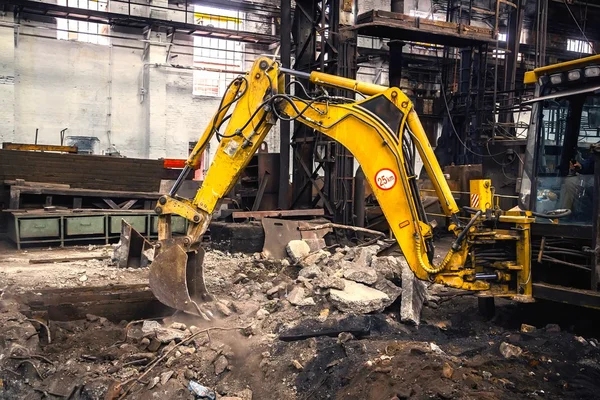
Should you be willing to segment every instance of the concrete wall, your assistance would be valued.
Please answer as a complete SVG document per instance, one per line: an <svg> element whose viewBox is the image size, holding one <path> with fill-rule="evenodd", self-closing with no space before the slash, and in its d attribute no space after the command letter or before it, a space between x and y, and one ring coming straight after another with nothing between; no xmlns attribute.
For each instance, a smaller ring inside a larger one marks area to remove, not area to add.
<svg viewBox="0 0 600 400"><path fill-rule="evenodd" d="M167 48L164 44L164 38L154 36L150 39L155 43L161 40L162 44L152 44L145 59L142 32L117 32L116 35L131 39L112 39L110 46L71 41L57 40L55 30L21 26L16 46L14 28L6 25L14 21L9 13L0 22L0 142L7 141L33 143L36 129L39 129L38 144L59 144L59 130L68 128L66 136L93 136L99 139L99 150L104 151L112 146L125 157L158 158L185 158L188 154L189 143L197 140L211 119L218 106L220 98L192 96L193 70L151 65L149 63L165 63ZM192 63L192 48L184 46L192 43L191 37L178 37L171 51L171 63L190 67ZM276 153L279 148L278 129L273 129L267 140L270 150ZM210 147L211 154L215 152L218 144L215 140ZM38 26L53 29L53 25L36 22ZM249 66L255 57L248 54Z"/></svg>

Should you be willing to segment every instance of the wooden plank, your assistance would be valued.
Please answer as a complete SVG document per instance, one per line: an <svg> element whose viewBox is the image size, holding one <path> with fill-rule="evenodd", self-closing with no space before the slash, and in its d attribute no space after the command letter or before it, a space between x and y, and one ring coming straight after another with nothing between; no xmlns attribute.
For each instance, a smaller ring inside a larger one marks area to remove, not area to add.
<svg viewBox="0 0 600 400"><path fill-rule="evenodd" d="M122 203L119 205L120 209L124 210L128 210L139 200L135 199L133 199L123 203Z"/></svg>
<svg viewBox="0 0 600 400"><path fill-rule="evenodd" d="M121 208L113 201L113 200L105 198L101 199L112 209L116 209L117 210Z"/></svg>
<svg viewBox="0 0 600 400"><path fill-rule="evenodd" d="M259 219L267 217L291 217L314 216L324 216L324 209L304 209L300 210L285 210L263 211L236 211L232 213L232 219L245 219L250 218Z"/></svg>
<svg viewBox="0 0 600 400"><path fill-rule="evenodd" d="M0 180L10 180L23 179L27 181L32 181L48 183L65 184L75 187L100 190L115 190L149 192L158 191L161 179L168 179L172 177L173 172L164 168L162 160L151 160L89 155L27 152L27 151L0 150Z"/></svg>
<svg viewBox="0 0 600 400"><path fill-rule="evenodd" d="M21 193L36 194L57 195L86 197L115 198L157 199L162 195L157 192L120 191L110 190L101 190L77 188L70 188L66 189L58 188L43 188L23 187L13 186L14 190L19 190Z"/></svg>
<svg viewBox="0 0 600 400"><path fill-rule="evenodd" d="M84 256L76 257L54 258L30 259L28 264L39 264L56 263L71 262L75 261L98 260L103 260L112 258L108 255L99 255L97 256Z"/></svg>
<svg viewBox="0 0 600 400"><path fill-rule="evenodd" d="M77 153L78 149L76 146L45 145L33 144L19 143L3 142L2 148L6 150L34 151L42 151L72 153Z"/></svg>
<svg viewBox="0 0 600 400"><path fill-rule="evenodd" d="M21 179L14 180L3 180L6 185L28 186L29 187L47 187L64 188L68 188L72 187L68 184L51 183L45 182L30 181L26 181Z"/></svg>
<svg viewBox="0 0 600 400"><path fill-rule="evenodd" d="M20 207L20 190L16 189L13 187L11 187L10 194L10 198L9 207L12 209L19 209Z"/></svg>

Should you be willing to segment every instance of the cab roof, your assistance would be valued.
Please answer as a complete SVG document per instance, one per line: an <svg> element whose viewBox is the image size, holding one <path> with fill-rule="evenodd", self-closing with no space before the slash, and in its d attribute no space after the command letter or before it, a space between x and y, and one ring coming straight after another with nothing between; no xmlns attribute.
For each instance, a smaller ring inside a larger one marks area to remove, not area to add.
<svg viewBox="0 0 600 400"><path fill-rule="evenodd" d="M545 75L570 70L587 66L593 64L600 63L600 55L595 55L587 57L573 60L541 67L525 73L524 80L525 84L537 83L539 77Z"/></svg>

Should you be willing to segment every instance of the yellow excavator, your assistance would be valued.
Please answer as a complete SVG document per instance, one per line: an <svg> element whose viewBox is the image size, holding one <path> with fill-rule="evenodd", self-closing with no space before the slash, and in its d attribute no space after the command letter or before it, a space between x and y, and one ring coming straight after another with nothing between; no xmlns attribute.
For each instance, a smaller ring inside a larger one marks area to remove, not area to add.
<svg viewBox="0 0 600 400"><path fill-rule="evenodd" d="M235 184L244 168L278 120L292 120L306 125L338 142L349 150L360 164L407 262L418 278L469 291L478 291L485 295L507 297L522 301L532 301L530 227L535 218L527 211L502 211L494 206L493 186L489 180L471 181L471 207L466 207L463 218L454 199L411 101L399 88L391 88L318 72L306 73L283 68L277 61L263 57L256 60L248 73L235 79L230 83L217 111L187 160L186 165L169 194L159 198L155 211L158 215L158 240L153 261L150 266L150 286L157 298L172 308L207 317L210 311L202 305L212 299L205 285L202 266L204 255L201 240L219 203ZM454 237L450 250L435 264L432 228L428 221L419 195L411 150L417 149L434 187L444 213L450 222L447 227ZM202 185L193 199L178 197L177 191L188 174L200 166L200 158L214 134L221 141ZM302 98L286 92L284 74L308 80L317 88L314 97ZM171 215L180 215L190 221L185 236L174 237L171 232ZM329 95L326 88L341 89L362 94L365 98L361 100Z"/></svg>

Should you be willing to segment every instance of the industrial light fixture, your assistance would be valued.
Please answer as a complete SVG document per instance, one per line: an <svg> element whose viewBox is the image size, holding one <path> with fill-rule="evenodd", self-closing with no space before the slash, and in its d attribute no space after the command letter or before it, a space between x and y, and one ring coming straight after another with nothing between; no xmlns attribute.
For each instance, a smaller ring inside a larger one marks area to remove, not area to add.
<svg viewBox="0 0 600 400"><path fill-rule="evenodd" d="M561 73L557 73L559 74L554 74L550 76L550 81L553 85L557 85L562 83L563 78L563 74Z"/></svg>
<svg viewBox="0 0 600 400"><path fill-rule="evenodd" d="M600 66L589 66L585 68L584 72L584 76L587 78L597 77L600 76Z"/></svg>
<svg viewBox="0 0 600 400"><path fill-rule="evenodd" d="M581 78L581 70L577 69L576 70L572 70L567 73L567 77L569 81L573 81L578 80Z"/></svg>

